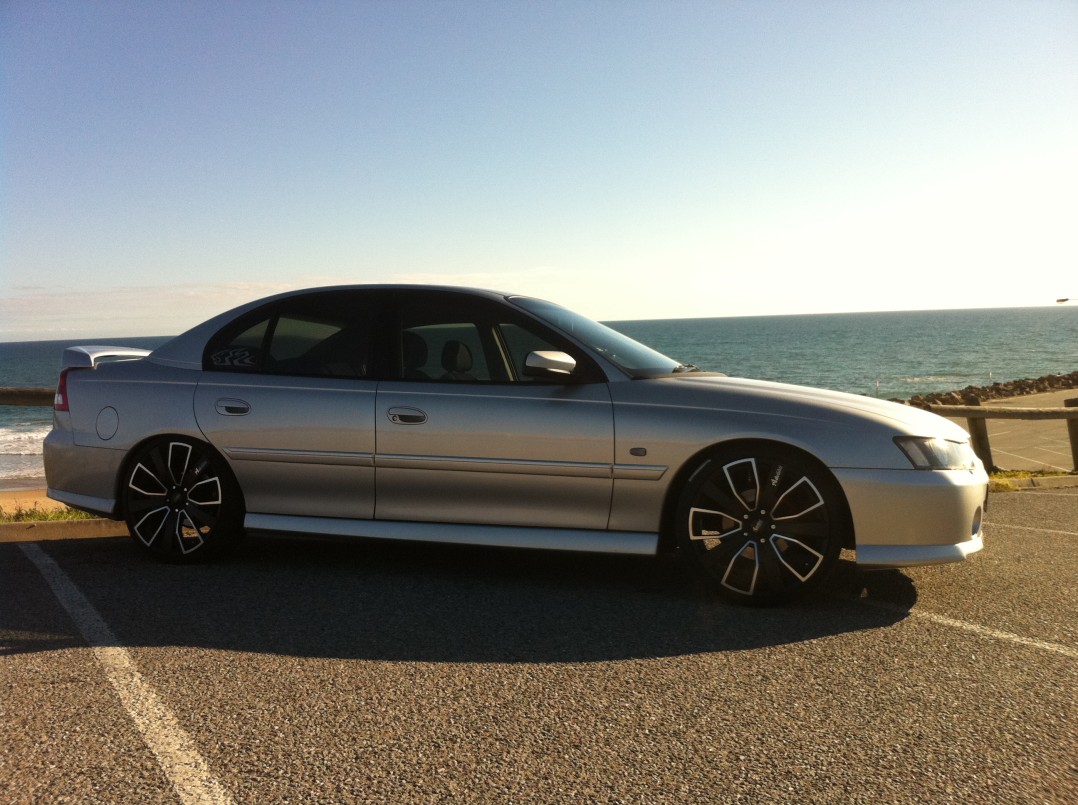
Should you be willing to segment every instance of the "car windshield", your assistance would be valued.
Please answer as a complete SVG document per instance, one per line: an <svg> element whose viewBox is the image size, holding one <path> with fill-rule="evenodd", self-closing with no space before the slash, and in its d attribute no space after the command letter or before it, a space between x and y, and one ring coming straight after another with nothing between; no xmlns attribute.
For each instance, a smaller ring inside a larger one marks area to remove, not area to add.
<svg viewBox="0 0 1078 805"><path fill-rule="evenodd" d="M550 325L573 337L625 371L633 377L648 377L694 370L695 367L687 366L652 349L611 328L552 303L528 297L511 297L509 301L538 317Z"/></svg>

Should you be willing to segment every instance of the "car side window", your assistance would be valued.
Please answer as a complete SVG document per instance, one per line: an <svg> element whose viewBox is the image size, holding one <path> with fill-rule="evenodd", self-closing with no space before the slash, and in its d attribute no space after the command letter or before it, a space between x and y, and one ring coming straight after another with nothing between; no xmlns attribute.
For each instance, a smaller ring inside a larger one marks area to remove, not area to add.
<svg viewBox="0 0 1078 805"><path fill-rule="evenodd" d="M512 368L514 382L542 382L538 378L527 375L525 371L525 362L530 353L536 351L552 351L560 349L538 334L514 323L503 323L498 325L499 334L505 346Z"/></svg>
<svg viewBox="0 0 1078 805"><path fill-rule="evenodd" d="M291 299L224 329L209 342L204 359L204 368L208 371L240 372L317 377L367 377L370 364L370 313L360 301L349 295L314 294Z"/></svg>
<svg viewBox="0 0 1078 805"><path fill-rule="evenodd" d="M252 324L243 324L238 332L232 332L237 329L234 324L210 341L204 359L204 368L209 371L245 372L251 373L259 371L261 367L262 349L271 319L263 317Z"/></svg>
<svg viewBox="0 0 1078 805"><path fill-rule="evenodd" d="M460 297L454 294L416 294L400 298L399 321L390 342L395 365L391 375L406 380L467 383L554 383L563 382L549 376L541 377L525 371L527 356L535 351L570 351L581 366L571 382L588 382L601 379L592 363L558 336L545 334L542 327L505 306Z"/></svg>
<svg viewBox="0 0 1078 805"><path fill-rule="evenodd" d="M474 322L447 322L436 324L418 325L401 330L402 362L402 378L407 379L467 382L490 382L492 378L479 329Z"/></svg>

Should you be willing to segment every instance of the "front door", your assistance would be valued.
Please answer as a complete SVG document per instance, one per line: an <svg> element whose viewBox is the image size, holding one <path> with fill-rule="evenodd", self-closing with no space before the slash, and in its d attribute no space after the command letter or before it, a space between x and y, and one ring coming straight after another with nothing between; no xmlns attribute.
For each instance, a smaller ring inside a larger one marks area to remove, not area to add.
<svg viewBox="0 0 1078 805"><path fill-rule="evenodd" d="M525 376L523 362L531 350L566 350L574 348L528 319L497 303L469 301L450 292L420 292L400 294L398 313L389 331L390 350L396 356L395 377L379 385L376 409L377 519L594 529L607 528L612 490L613 436L612 404L604 379L593 373L588 383L589 361L580 355L576 382L554 383Z"/></svg>

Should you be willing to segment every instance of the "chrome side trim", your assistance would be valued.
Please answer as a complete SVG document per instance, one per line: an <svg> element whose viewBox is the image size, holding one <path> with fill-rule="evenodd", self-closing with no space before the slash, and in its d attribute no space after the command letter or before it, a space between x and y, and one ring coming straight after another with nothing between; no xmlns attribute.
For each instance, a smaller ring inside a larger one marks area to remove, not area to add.
<svg viewBox="0 0 1078 805"><path fill-rule="evenodd" d="M224 453L231 461L258 461L326 465L347 465L367 467L374 467L374 455L369 453L355 453L328 451L316 451L284 450L264 448L224 448Z"/></svg>
<svg viewBox="0 0 1078 805"><path fill-rule="evenodd" d="M858 546L856 550L856 565L867 568L895 568L939 564L962 561L966 557L983 549L983 536L979 534L962 543L946 545L868 545Z"/></svg>
<svg viewBox="0 0 1078 805"><path fill-rule="evenodd" d="M659 481L665 474L668 467L660 465L615 464L613 467L613 477L617 480L628 480Z"/></svg>
<svg viewBox="0 0 1078 805"><path fill-rule="evenodd" d="M338 536L364 537L408 541L418 541L500 547L644 555L656 555L658 544L658 534L643 532L627 532L572 529L546 529L522 527L346 519L248 513L245 518L245 527L252 531Z"/></svg>
<svg viewBox="0 0 1078 805"><path fill-rule="evenodd" d="M528 475L545 475L561 477L610 478L621 480L659 481L669 468L661 465L616 464L612 466L604 463L539 461L522 459L504 459L410 455L378 454L374 460L375 466L382 468L497 473Z"/></svg>
<svg viewBox="0 0 1078 805"><path fill-rule="evenodd" d="M379 468L472 472L532 475L548 475L564 477L610 478L612 473L611 465L603 463L538 461L521 459L500 459L411 455L378 454L375 459L375 465Z"/></svg>
<svg viewBox="0 0 1078 805"><path fill-rule="evenodd" d="M80 510L113 518L116 510L116 501L112 499L102 498L67 492L49 487L46 492L48 498Z"/></svg>

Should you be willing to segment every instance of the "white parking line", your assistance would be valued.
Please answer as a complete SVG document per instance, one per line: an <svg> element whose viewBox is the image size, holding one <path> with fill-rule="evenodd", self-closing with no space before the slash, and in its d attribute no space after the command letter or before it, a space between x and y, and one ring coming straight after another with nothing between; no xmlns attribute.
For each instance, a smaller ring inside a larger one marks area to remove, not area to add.
<svg viewBox="0 0 1078 805"><path fill-rule="evenodd" d="M1078 532L1048 529L1037 527L1022 526L1003 523L984 522L983 525L989 528L1000 528L1011 529L1035 532L1045 534L1052 534L1068 536L1078 536Z"/></svg>
<svg viewBox="0 0 1078 805"><path fill-rule="evenodd" d="M1044 469L1067 472L1067 468L1061 465L1052 464L1041 458L1034 458L1028 455L1013 453L1007 451L993 448L993 455L997 455L1006 456L1036 463L1042 464ZM1042 452L1057 452L1061 456L1066 455L1060 451L1051 451L1041 448Z"/></svg>
<svg viewBox="0 0 1078 805"><path fill-rule="evenodd" d="M1055 653L1072 658L1078 659L1078 649L1062 644L1038 640L968 622L955 619L929 612L914 610L910 613L916 617L943 625L964 630L986 637Z"/></svg>
<svg viewBox="0 0 1078 805"><path fill-rule="evenodd" d="M1039 640L969 622L956 619L923 610L909 609L896 604L864 598L851 599L875 608L908 615L912 617L963 630L985 637L1078 659L1078 649L1067 645L1048 641Z"/></svg>
<svg viewBox="0 0 1078 805"><path fill-rule="evenodd" d="M144 681L128 653L119 645L119 641L92 605L59 566L36 544L27 543L19 545L25 555L34 563L93 651L124 706L183 803L215 804L232 803L232 797L213 775L208 765L199 753L193 740L159 699L151 686Z"/></svg>

